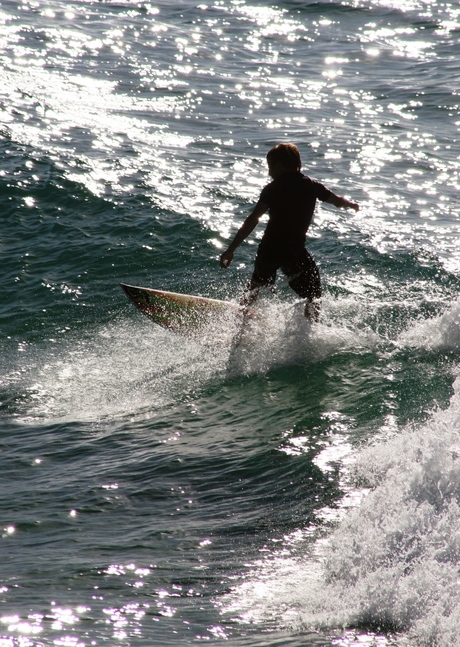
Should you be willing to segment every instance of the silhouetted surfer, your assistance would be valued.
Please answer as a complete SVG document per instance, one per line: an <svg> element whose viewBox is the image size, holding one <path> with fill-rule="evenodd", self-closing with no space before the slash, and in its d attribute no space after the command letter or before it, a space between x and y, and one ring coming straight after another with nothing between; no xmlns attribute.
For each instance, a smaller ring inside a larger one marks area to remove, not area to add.
<svg viewBox="0 0 460 647"><path fill-rule="evenodd" d="M336 194L319 182L301 173L301 160L299 150L294 144L280 143L271 149L267 155L269 174L273 180L262 191L255 207L236 234L226 251L220 257L220 267L227 268L232 262L234 251L253 231L262 215L269 211L269 219L256 255L253 274L242 300L242 305L248 306L255 301L262 286L273 286L279 268L288 277L289 285L302 298L306 298L305 317L317 321L319 317L322 291L319 270L313 258L305 247L306 233L311 223L317 199L340 208L349 208L359 211L358 204Z"/></svg>

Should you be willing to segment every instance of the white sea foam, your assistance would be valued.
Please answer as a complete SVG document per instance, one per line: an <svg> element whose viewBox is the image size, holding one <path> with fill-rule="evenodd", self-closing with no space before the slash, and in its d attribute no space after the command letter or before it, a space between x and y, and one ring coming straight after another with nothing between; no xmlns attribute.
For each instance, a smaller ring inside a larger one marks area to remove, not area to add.
<svg viewBox="0 0 460 647"><path fill-rule="evenodd" d="M403 345L422 347L429 349L435 349L456 350L460 349L460 299L458 299L439 316L428 320L418 322L400 336L399 340Z"/></svg>
<svg viewBox="0 0 460 647"><path fill-rule="evenodd" d="M161 329L142 317L137 322L121 320L82 335L72 334L54 342L27 348L21 359L21 367L15 366L4 377L5 382L19 382L26 395L20 407L20 417L25 420L44 419L88 420L94 421L125 415L153 415L156 410L182 398L220 372L224 373L232 336L229 328L222 331L217 328L204 331L196 338L180 336Z"/></svg>
<svg viewBox="0 0 460 647"><path fill-rule="evenodd" d="M6 382L20 382L22 390L28 394L20 408L20 416L24 419L44 418L48 419L95 420L156 409L180 398L218 376L237 376L263 373L279 367L320 361L337 352L369 352L377 348L382 339L370 330L359 330L349 322L338 323L328 314L328 305L321 323L312 324L303 317L304 302L281 301L277 299L262 300L243 324L240 313L230 312L214 317L193 335L179 335L162 329L141 316L137 321L121 319L82 334L69 332L65 337L26 347L20 355L21 361L3 376Z"/></svg>
<svg viewBox="0 0 460 647"><path fill-rule="evenodd" d="M309 537L300 552L289 558L280 554L254 565L254 569L247 581L232 593L226 612L239 613L242 620L252 622L276 617L279 625L299 630L307 628L363 627L376 629L399 633L397 644L445 647L456 647L460 633L460 585L458 575L460 553L460 379L456 379L449 409L436 411L427 423L417 427L407 427L385 442L372 445L361 451L349 475L349 483L361 497L356 497L359 504L343 513L336 529L326 541Z"/></svg>
<svg viewBox="0 0 460 647"><path fill-rule="evenodd" d="M354 479L361 487L366 486L372 489L360 506L348 514L332 537L327 550L324 573L327 593L342 601L343 622L347 624L374 624L404 631L410 635L415 644L451 646L458 644L460 613L458 571L460 552L460 441L458 433L460 418L460 383L457 379L449 409L435 413L429 422L418 428L407 428L386 443L369 447L360 454L354 470ZM308 624L315 619L307 605L299 617Z"/></svg>
<svg viewBox="0 0 460 647"><path fill-rule="evenodd" d="M320 361L334 353L351 350L358 353L373 350L382 342L381 338L371 330L358 329L345 318L339 323L330 315L331 305L329 299L326 303L320 323L312 323L304 317L304 301L293 302L266 299L257 304L245 322L234 348L231 364L231 370L241 373L263 373L281 366Z"/></svg>

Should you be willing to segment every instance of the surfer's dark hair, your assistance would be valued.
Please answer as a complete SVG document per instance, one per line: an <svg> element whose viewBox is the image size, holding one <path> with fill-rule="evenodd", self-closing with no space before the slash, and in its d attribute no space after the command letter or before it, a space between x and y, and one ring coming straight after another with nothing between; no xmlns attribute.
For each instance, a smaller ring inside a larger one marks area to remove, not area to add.
<svg viewBox="0 0 460 647"><path fill-rule="evenodd" d="M269 150L266 157L269 165L273 165L279 163L288 168L293 170L300 171L301 167L301 161L299 149L293 143L280 143Z"/></svg>

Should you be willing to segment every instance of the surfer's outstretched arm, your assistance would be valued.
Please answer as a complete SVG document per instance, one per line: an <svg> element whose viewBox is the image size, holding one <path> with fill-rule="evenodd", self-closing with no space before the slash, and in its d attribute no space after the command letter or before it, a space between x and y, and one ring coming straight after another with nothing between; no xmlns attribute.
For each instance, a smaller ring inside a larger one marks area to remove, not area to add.
<svg viewBox="0 0 460 647"><path fill-rule="evenodd" d="M263 202L259 201L251 213L246 219L236 234L233 240L230 244L225 252L224 251L220 258L220 266L223 268L227 268L233 260L233 254L236 249L252 232L258 223L260 218L268 209L268 205L264 204Z"/></svg>
<svg viewBox="0 0 460 647"><path fill-rule="evenodd" d="M330 195L325 202L333 205L338 208L349 208L358 211L359 207L358 203L349 200L341 196L337 195L330 191Z"/></svg>

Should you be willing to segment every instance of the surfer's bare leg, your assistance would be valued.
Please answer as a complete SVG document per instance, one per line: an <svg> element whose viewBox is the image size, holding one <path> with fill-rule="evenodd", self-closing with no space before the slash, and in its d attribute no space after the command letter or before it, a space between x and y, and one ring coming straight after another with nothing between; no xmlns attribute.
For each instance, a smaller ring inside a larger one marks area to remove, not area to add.
<svg viewBox="0 0 460 647"><path fill-rule="evenodd" d="M306 303L304 313L305 317L310 321L315 323L319 322L320 317L321 305L321 299L315 299L313 300L308 300Z"/></svg>
<svg viewBox="0 0 460 647"><path fill-rule="evenodd" d="M248 285L244 292L242 297L240 303L243 309L243 314L246 316L250 307L257 299L260 290L260 286L255 281L251 280Z"/></svg>
<svg viewBox="0 0 460 647"><path fill-rule="evenodd" d="M273 294L275 291L275 286L274 284L277 273L273 272L266 278L259 278L255 271L243 294L240 304L243 308L244 314L247 314L251 306L257 299L261 288L268 288Z"/></svg>
<svg viewBox="0 0 460 647"><path fill-rule="evenodd" d="M305 248L293 261L282 267L283 272L287 274L290 287L302 298L306 299L304 314L309 321L318 322L320 317L322 290L320 275L319 270L313 258Z"/></svg>

